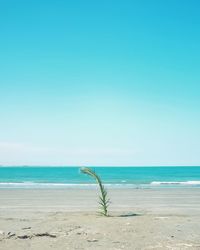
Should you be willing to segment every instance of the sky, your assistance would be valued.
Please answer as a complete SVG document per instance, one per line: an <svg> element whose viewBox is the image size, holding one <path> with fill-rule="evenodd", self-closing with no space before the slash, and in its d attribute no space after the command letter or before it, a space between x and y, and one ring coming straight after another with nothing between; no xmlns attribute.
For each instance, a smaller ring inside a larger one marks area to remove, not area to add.
<svg viewBox="0 0 200 250"><path fill-rule="evenodd" d="M0 0L0 165L28 165L111 166L155 166L200 165L200 25L200 2L196 0L170 0L166 1L156 0L143 0L139 1L129 0L106 0L98 1L90 0L58 1L46 0Z"/></svg>

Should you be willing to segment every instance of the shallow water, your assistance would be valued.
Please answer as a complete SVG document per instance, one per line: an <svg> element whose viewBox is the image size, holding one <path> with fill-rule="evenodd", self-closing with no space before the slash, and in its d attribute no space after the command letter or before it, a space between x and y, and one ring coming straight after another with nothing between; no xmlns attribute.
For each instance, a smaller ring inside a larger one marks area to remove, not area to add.
<svg viewBox="0 0 200 250"><path fill-rule="evenodd" d="M95 172L100 175L103 181L106 185L118 188L126 187L127 188L141 188L174 187L200 187L200 167L194 167L189 167L94 167ZM67 188L71 187L84 188L92 188L96 186L94 180L80 172L80 168L76 167L30 167L0 167L0 188Z"/></svg>

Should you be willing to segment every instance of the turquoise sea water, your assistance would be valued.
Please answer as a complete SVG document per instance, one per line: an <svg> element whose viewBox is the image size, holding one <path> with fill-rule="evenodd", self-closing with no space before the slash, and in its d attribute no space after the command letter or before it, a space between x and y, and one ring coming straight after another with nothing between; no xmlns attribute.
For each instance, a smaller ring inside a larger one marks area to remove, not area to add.
<svg viewBox="0 0 200 250"><path fill-rule="evenodd" d="M200 187L200 167L194 167L189 167L94 167L95 172L100 175L105 184L117 188L125 187L132 188L146 188L169 187ZM95 181L86 175L80 173L80 168L74 167L0 167L0 188L69 188L73 187L82 188L89 188L94 187Z"/></svg>

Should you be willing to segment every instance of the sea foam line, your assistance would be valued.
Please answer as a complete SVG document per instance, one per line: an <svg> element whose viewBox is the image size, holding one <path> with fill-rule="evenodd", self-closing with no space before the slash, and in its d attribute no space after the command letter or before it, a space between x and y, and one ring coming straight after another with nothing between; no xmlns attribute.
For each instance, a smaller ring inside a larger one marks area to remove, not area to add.
<svg viewBox="0 0 200 250"><path fill-rule="evenodd" d="M0 189L7 188L58 188L73 188L82 189L80 188L87 189L94 189L98 188L98 184L88 183L48 183L28 182L0 182ZM163 187L168 186L166 187L181 186L200 186L200 181L184 181L180 182L174 181L169 182L167 181L154 181L148 184L144 184L140 183L141 184L131 183L108 183L104 184L106 187L111 188L144 188Z"/></svg>
<svg viewBox="0 0 200 250"><path fill-rule="evenodd" d="M98 188L98 186L97 184L89 183L45 183L27 182L5 182L1 182L0 184L0 188L82 188L86 189L93 188ZM122 188L123 187L130 188L134 188L138 186L134 184L105 184L106 187Z"/></svg>
<svg viewBox="0 0 200 250"><path fill-rule="evenodd" d="M163 181L161 182L157 181L153 181L152 183L151 181L151 185L156 185L154 186L161 185L200 185L200 181L186 181L178 182L174 181L168 182Z"/></svg>

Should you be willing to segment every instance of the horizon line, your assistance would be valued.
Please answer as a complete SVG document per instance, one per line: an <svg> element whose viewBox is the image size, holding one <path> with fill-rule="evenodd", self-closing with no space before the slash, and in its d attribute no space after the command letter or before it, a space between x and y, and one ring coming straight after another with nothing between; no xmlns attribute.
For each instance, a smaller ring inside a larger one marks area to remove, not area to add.
<svg viewBox="0 0 200 250"><path fill-rule="evenodd" d="M24 164L20 165L1 165L0 163L0 168L9 167L78 167L76 168L85 167L91 167L89 168L96 167L200 167L200 165L28 165Z"/></svg>

